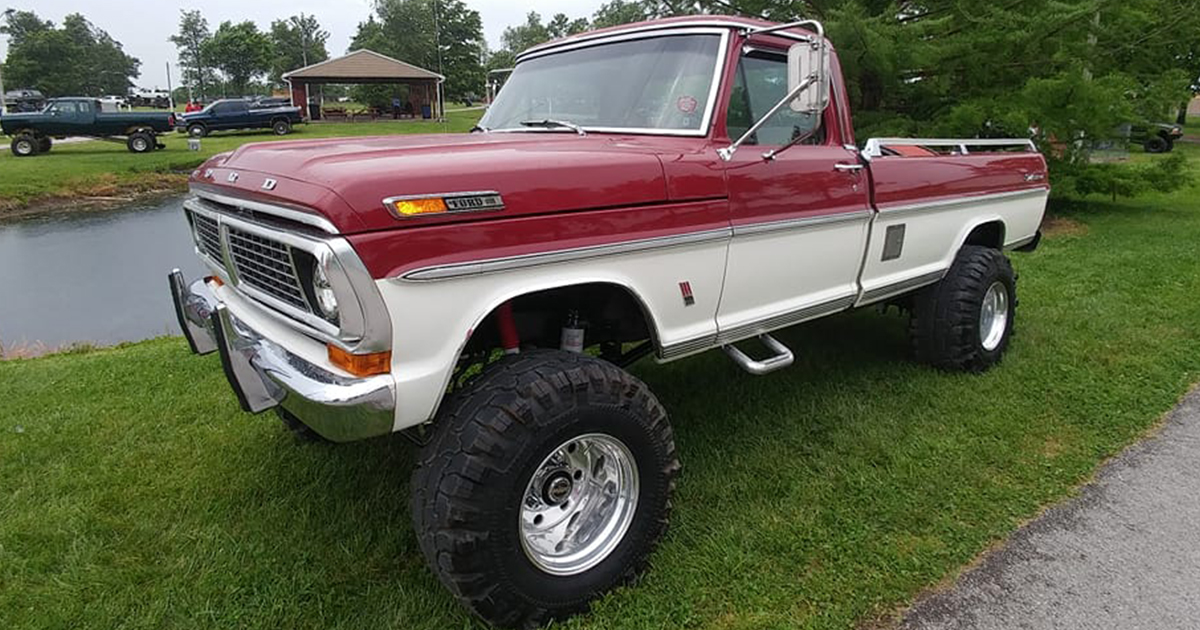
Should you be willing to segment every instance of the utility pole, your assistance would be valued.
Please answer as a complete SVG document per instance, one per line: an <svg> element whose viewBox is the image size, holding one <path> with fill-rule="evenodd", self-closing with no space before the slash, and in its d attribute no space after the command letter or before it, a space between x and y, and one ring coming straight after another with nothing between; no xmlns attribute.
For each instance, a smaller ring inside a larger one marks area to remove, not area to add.
<svg viewBox="0 0 1200 630"><path fill-rule="evenodd" d="M7 112L7 106L4 87L3 82L3 65L4 64L0 63L0 116Z"/></svg>
<svg viewBox="0 0 1200 630"><path fill-rule="evenodd" d="M168 101L170 109L174 110L175 106L171 79L170 65L169 61L165 62L166 70L166 74L168 89Z"/></svg>

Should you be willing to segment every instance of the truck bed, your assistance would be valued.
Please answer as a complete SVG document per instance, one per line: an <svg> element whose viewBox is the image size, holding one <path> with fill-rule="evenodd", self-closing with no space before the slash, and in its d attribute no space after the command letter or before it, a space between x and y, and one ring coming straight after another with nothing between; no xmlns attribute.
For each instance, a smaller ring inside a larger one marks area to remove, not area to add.
<svg viewBox="0 0 1200 630"><path fill-rule="evenodd" d="M1049 192L1044 159L1027 140L884 138L869 140L863 153L870 159L872 206L877 211L861 276L862 293L858 305L876 302L937 278L948 266L954 253L949 245L963 242L975 227L992 223L1004 226L996 241L1012 249L1035 239ZM903 232L903 267L894 265L884 253L890 229L894 239L899 230Z"/></svg>

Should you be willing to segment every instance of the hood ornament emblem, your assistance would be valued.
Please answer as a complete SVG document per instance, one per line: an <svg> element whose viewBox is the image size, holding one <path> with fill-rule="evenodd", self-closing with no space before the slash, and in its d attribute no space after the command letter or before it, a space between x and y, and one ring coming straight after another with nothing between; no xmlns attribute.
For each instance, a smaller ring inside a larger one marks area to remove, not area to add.
<svg viewBox="0 0 1200 630"><path fill-rule="evenodd" d="M236 172L230 172L226 179L230 183L236 183L238 180L239 174Z"/></svg>
<svg viewBox="0 0 1200 630"><path fill-rule="evenodd" d="M270 178L266 178L263 182L261 188L264 190L273 190L276 188L277 182L275 179Z"/></svg>

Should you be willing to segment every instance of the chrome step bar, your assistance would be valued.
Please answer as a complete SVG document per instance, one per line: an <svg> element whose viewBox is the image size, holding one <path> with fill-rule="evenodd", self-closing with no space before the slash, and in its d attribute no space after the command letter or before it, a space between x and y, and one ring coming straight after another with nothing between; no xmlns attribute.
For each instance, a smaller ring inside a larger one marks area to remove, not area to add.
<svg viewBox="0 0 1200 630"><path fill-rule="evenodd" d="M767 348L777 354L762 360L756 360L752 359L732 344L721 346L726 354L740 367L747 372L754 375L764 375L789 366L794 362L794 354L790 349L768 334L762 334L757 337Z"/></svg>

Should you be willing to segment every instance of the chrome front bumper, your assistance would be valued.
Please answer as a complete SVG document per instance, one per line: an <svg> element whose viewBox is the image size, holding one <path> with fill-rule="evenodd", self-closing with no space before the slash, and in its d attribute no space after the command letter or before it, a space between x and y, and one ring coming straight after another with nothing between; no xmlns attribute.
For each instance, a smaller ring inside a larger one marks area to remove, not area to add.
<svg viewBox="0 0 1200 630"><path fill-rule="evenodd" d="M168 276L173 301L180 326L193 352L199 355L219 351L224 371L243 409L251 413L258 413L274 407L281 407L324 437L335 442L345 442L391 433L394 421L395 387L393 379L387 374L361 378L343 376L295 355L251 328L232 314L211 291L203 279L187 284L181 272L175 269Z"/></svg>

